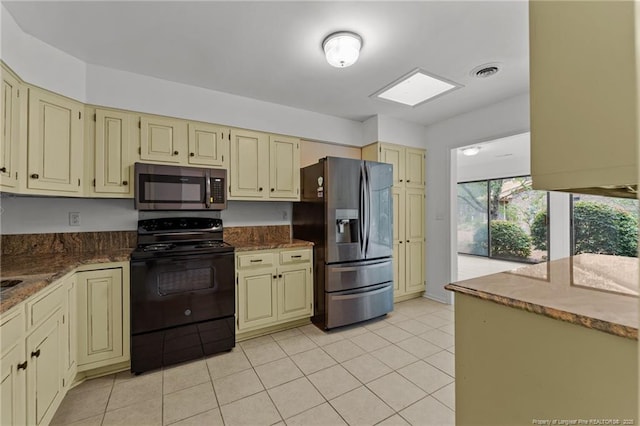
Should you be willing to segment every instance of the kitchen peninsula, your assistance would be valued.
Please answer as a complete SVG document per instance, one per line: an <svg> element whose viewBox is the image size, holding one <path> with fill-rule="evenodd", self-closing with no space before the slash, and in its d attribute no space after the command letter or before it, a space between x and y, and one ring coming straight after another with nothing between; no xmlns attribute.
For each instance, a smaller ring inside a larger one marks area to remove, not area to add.
<svg viewBox="0 0 640 426"><path fill-rule="evenodd" d="M541 421L606 421L586 424L636 424L638 409L637 325L638 321L638 258L582 254L572 257L524 267L511 271L449 284L445 288L455 292L456 366L456 424L518 425Z"/></svg>

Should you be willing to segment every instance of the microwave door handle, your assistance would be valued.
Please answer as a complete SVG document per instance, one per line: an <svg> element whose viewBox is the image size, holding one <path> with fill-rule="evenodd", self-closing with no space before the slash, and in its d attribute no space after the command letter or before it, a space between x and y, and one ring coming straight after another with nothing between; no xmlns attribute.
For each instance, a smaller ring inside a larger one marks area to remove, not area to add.
<svg viewBox="0 0 640 426"><path fill-rule="evenodd" d="M205 206L207 209L210 208L211 196L211 181L210 172L207 170L205 173Z"/></svg>

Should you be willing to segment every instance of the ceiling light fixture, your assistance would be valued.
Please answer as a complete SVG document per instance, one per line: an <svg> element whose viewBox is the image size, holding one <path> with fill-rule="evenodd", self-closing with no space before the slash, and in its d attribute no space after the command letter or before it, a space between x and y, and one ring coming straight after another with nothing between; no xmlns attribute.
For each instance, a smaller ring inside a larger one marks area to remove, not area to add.
<svg viewBox="0 0 640 426"><path fill-rule="evenodd" d="M362 38L356 33L345 31L339 31L341 32L332 33L324 39L322 46L325 53L326 59L329 64L335 67L342 68L351 66L357 61L362 44Z"/></svg>
<svg viewBox="0 0 640 426"><path fill-rule="evenodd" d="M465 148L461 150L462 154L466 156L473 156L478 154L481 149L481 147L479 146L475 146L471 147Z"/></svg>
<svg viewBox="0 0 640 426"><path fill-rule="evenodd" d="M400 103L414 107L418 105L461 87L461 85L430 74L420 69L416 69L379 91L371 95L381 99Z"/></svg>

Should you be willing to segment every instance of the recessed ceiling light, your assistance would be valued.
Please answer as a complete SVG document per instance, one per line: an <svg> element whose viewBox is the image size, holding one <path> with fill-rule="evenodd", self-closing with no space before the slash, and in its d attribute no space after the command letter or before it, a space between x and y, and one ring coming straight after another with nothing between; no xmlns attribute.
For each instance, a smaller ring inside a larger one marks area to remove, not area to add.
<svg viewBox="0 0 640 426"><path fill-rule="evenodd" d="M414 107L422 103L461 87L459 84L431 75L425 71L420 69L416 69L393 83L372 95L382 99L400 103Z"/></svg>
<svg viewBox="0 0 640 426"><path fill-rule="evenodd" d="M478 154L481 149L481 147L479 146L471 146L473 147L469 147L461 149L462 154L466 156L473 156Z"/></svg>

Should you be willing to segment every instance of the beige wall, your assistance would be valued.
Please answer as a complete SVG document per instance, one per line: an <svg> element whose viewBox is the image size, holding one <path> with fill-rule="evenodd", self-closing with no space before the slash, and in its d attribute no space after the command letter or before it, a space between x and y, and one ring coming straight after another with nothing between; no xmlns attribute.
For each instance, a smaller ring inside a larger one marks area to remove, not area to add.
<svg viewBox="0 0 640 426"><path fill-rule="evenodd" d="M300 167L303 167L314 164L321 158L329 156L361 159L361 149L357 147L310 141L302 140L300 150Z"/></svg>
<svg viewBox="0 0 640 426"><path fill-rule="evenodd" d="M456 425L531 425L537 420L570 420L609 419L616 420L635 419L637 425L638 401L638 387L637 340L624 338L458 293L455 295L456 355Z"/></svg>

